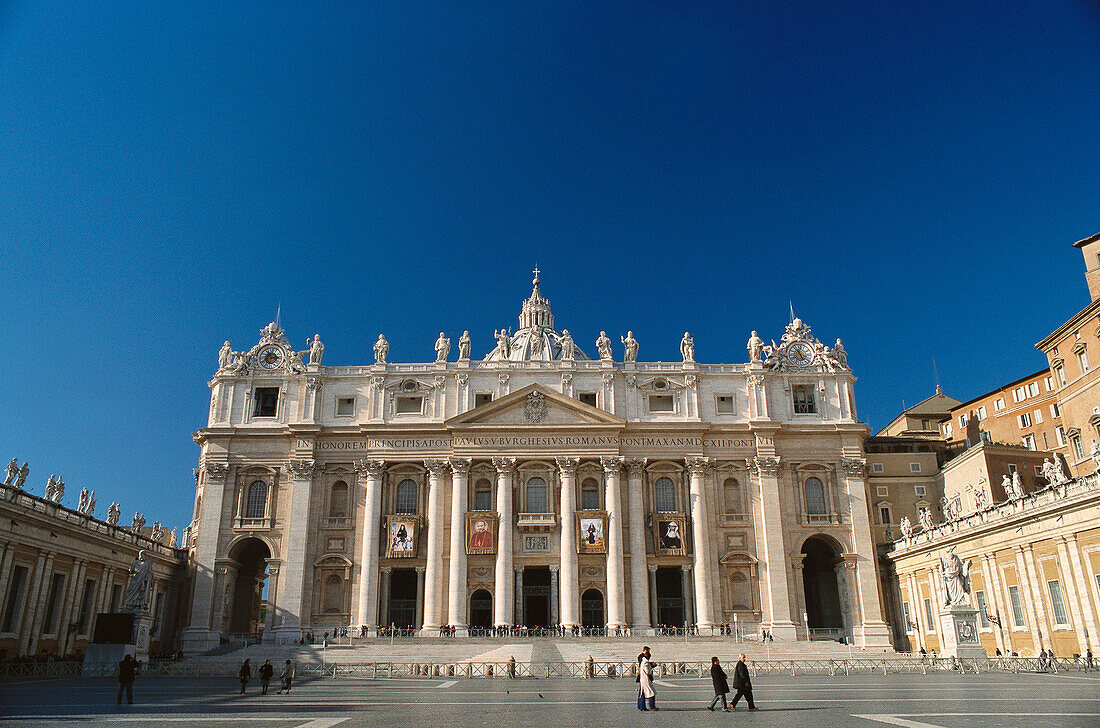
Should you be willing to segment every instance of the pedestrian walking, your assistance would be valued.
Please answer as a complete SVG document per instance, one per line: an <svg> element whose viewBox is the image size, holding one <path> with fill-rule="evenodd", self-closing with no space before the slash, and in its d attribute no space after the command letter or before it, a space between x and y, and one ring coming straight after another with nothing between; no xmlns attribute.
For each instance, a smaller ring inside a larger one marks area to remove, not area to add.
<svg viewBox="0 0 1100 728"><path fill-rule="evenodd" d="M118 666L118 680L119 686L116 700L117 704L121 704L124 690L125 691L128 704L133 704L133 686L136 676L136 671L137 663L132 655L127 654Z"/></svg>
<svg viewBox="0 0 1100 728"><path fill-rule="evenodd" d="M723 711L729 711L726 695L729 691L727 676L720 664L718 656L712 657L711 675L715 696L708 707L708 710L714 711L718 701L721 700Z"/></svg>
<svg viewBox="0 0 1100 728"><path fill-rule="evenodd" d="M262 690L262 694L267 694L270 681L273 675L274 669L269 658L261 667L259 671L259 676L261 680Z"/></svg>
<svg viewBox="0 0 1100 728"><path fill-rule="evenodd" d="M649 647L645 646L640 657L638 683L639 681L638 706L639 710L645 711L650 710L659 710L655 704L655 691L653 687L655 664L651 659Z"/></svg>
<svg viewBox="0 0 1100 728"><path fill-rule="evenodd" d="M240 680L241 686L240 694L246 694L246 686L251 677L250 659L245 659L239 670L238 676Z"/></svg>
<svg viewBox="0 0 1100 728"><path fill-rule="evenodd" d="M750 677L745 660L745 654L741 653L739 657L739 661L735 667L734 682L733 687L736 692L730 706L730 710L735 710L737 704L742 696L746 698L749 710L757 710L752 695L752 687Z"/></svg>
<svg viewBox="0 0 1100 728"><path fill-rule="evenodd" d="M295 673L294 667L290 659L287 659L281 674L281 687L277 694L281 694L285 691L289 695Z"/></svg>

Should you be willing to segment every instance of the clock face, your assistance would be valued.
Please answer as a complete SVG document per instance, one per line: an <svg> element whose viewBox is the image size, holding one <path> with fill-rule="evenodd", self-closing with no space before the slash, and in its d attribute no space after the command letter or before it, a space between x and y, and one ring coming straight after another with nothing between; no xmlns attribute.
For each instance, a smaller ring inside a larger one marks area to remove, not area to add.
<svg viewBox="0 0 1100 728"><path fill-rule="evenodd" d="M811 346L805 342L794 342L788 349L787 355L789 360L796 366L803 367L810 365L813 359L813 350Z"/></svg>
<svg viewBox="0 0 1100 728"><path fill-rule="evenodd" d="M266 369L272 370L276 368L281 364L283 357L281 349L274 346L269 346L261 351L258 357L260 365Z"/></svg>

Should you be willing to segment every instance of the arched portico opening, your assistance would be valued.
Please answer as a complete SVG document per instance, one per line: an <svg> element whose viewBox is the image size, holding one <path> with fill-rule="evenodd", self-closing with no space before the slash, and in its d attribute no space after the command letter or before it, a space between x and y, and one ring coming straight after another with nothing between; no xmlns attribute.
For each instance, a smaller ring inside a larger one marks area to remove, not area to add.
<svg viewBox="0 0 1100 728"><path fill-rule="evenodd" d="M840 551L834 543L822 537L811 537L803 543L802 552L805 556L803 563L803 575L808 626L812 630L843 630L845 626L841 605L841 590L835 568L840 559Z"/></svg>
<svg viewBox="0 0 1100 728"><path fill-rule="evenodd" d="M591 588L584 591L581 597L581 606L582 626L586 628L598 628L604 626L604 601L603 594L597 589Z"/></svg>
<svg viewBox="0 0 1100 728"><path fill-rule="evenodd" d="M229 557L237 564L232 589L232 606L228 623L228 631L232 634L260 634L263 630L266 613L263 607L266 592L267 562L271 557L271 551L265 542L257 538L250 537L237 542L230 551Z"/></svg>
<svg viewBox="0 0 1100 728"><path fill-rule="evenodd" d="M493 599L491 593L484 589L479 589L472 594L470 598L469 621L470 628L480 628L487 629L492 627L493 609Z"/></svg>

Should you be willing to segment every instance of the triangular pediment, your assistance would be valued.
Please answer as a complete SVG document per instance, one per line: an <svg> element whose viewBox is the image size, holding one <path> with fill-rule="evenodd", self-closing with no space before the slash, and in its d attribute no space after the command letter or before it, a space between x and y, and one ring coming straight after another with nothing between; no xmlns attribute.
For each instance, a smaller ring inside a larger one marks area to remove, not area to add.
<svg viewBox="0 0 1100 728"><path fill-rule="evenodd" d="M448 427L492 425L506 427L514 426L537 427L600 426L620 427L626 424L625 420L600 409L593 407L538 384L532 384L492 402L458 415L446 421Z"/></svg>

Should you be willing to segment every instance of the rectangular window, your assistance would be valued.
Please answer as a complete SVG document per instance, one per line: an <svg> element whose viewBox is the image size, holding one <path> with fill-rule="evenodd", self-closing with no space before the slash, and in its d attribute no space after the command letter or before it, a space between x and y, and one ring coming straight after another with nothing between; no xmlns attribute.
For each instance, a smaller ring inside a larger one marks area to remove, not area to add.
<svg viewBox="0 0 1100 728"><path fill-rule="evenodd" d="M1056 434L1057 442L1059 446L1065 446L1067 443L1065 432L1062 426L1056 427Z"/></svg>
<svg viewBox="0 0 1100 728"><path fill-rule="evenodd" d="M1055 625L1068 625L1069 623L1063 599L1059 580L1048 580L1048 586L1054 618Z"/></svg>
<svg viewBox="0 0 1100 728"><path fill-rule="evenodd" d="M977 410L977 417L978 421L982 421L987 418L987 414L985 406L980 406Z"/></svg>
<svg viewBox="0 0 1100 728"><path fill-rule="evenodd" d="M795 414L812 414L817 412L816 402L812 386L804 385L797 385L793 387L793 401Z"/></svg>
<svg viewBox="0 0 1100 728"><path fill-rule="evenodd" d="M919 462L910 463L910 472L917 473L921 472L921 466Z"/></svg>
<svg viewBox="0 0 1100 728"><path fill-rule="evenodd" d="M976 600L978 604L981 624L981 628L989 628L990 624L987 611L985 596L983 591L976 591Z"/></svg>
<svg viewBox="0 0 1100 728"><path fill-rule="evenodd" d="M93 579L86 579L80 605L80 609L78 619L78 634L89 634L92 608L92 603L94 599L96 586L97 582Z"/></svg>
<svg viewBox="0 0 1100 728"><path fill-rule="evenodd" d="M1027 389L1029 396L1038 396L1040 392L1038 382L1032 382L1027 385Z"/></svg>
<svg viewBox="0 0 1100 728"><path fill-rule="evenodd" d="M1090 365L1087 351L1083 350L1077 353L1077 359L1082 374L1089 372Z"/></svg>
<svg viewBox="0 0 1100 728"><path fill-rule="evenodd" d="M925 597L924 602L926 617L927 631L934 632L935 630L935 622L933 613L931 600Z"/></svg>
<svg viewBox="0 0 1100 728"><path fill-rule="evenodd" d="M1011 463L1007 465L1010 474L1015 473L1017 472L1018 468L1016 464L1011 464Z"/></svg>
<svg viewBox="0 0 1100 728"><path fill-rule="evenodd" d="M487 511L491 510L491 492L488 490L477 490L475 493L475 510L480 511Z"/></svg>
<svg viewBox="0 0 1100 728"><path fill-rule="evenodd" d="M597 407L597 392L580 392L578 395L578 400L592 407Z"/></svg>
<svg viewBox="0 0 1100 728"><path fill-rule="evenodd" d="M964 429L968 423L968 416L965 414L959 416L959 426Z"/></svg>
<svg viewBox="0 0 1100 728"><path fill-rule="evenodd" d="M598 490L587 488L582 490L581 507L582 510L599 510L599 495Z"/></svg>
<svg viewBox="0 0 1100 728"><path fill-rule="evenodd" d="M42 634L56 634L56 622L59 616L59 603L62 596L65 575L60 573L54 573L51 577L47 597L44 616L42 624Z"/></svg>
<svg viewBox="0 0 1100 728"><path fill-rule="evenodd" d="M906 632L911 634L913 625L911 617L909 602L904 600L902 604L905 621Z"/></svg>
<svg viewBox="0 0 1100 728"><path fill-rule="evenodd" d="M1025 412L1020 414L1017 416L1018 422L1018 426L1021 428L1026 428L1031 427L1032 423L1030 414Z"/></svg>
<svg viewBox="0 0 1100 728"><path fill-rule="evenodd" d="M1006 406L1005 400L1002 396L994 401L994 405L995 411L999 411L1004 410Z"/></svg>
<svg viewBox="0 0 1100 728"><path fill-rule="evenodd" d="M1035 441L1034 435L1030 434L1022 438L1022 444L1029 449L1033 451L1037 449Z"/></svg>
<svg viewBox="0 0 1100 728"><path fill-rule="evenodd" d="M876 486L876 492L878 497L888 497L888 486Z"/></svg>
<svg viewBox="0 0 1100 728"><path fill-rule="evenodd" d="M1060 410L1057 402L1050 404L1050 412L1052 418L1056 418L1060 417Z"/></svg>
<svg viewBox="0 0 1100 728"><path fill-rule="evenodd" d="M1046 391L1053 391L1055 387L1054 386L1054 381L1053 376L1047 376L1044 380L1045 387Z"/></svg>
<svg viewBox="0 0 1100 728"><path fill-rule="evenodd" d="M336 416L341 417L354 415L355 407L355 397L338 397L336 400Z"/></svg>
<svg viewBox="0 0 1100 728"><path fill-rule="evenodd" d="M1084 452L1081 444L1081 440L1079 436L1074 436L1070 441L1075 458L1076 461L1080 461L1084 459Z"/></svg>
<svg viewBox="0 0 1100 728"><path fill-rule="evenodd" d="M650 395L648 398L649 411L653 413L667 413L674 412L675 408L674 403L674 399L672 395Z"/></svg>
<svg viewBox="0 0 1100 728"><path fill-rule="evenodd" d="M734 401L732 395L718 395L716 402L716 410L718 414L734 414Z"/></svg>
<svg viewBox="0 0 1100 728"><path fill-rule="evenodd" d="M422 410L423 400L423 396L397 396L395 399L395 412L398 414L420 414Z"/></svg>
<svg viewBox="0 0 1100 728"><path fill-rule="evenodd" d="M254 392L254 400L253 417L275 417L276 413L279 393L279 387L257 387Z"/></svg>
<svg viewBox="0 0 1100 728"><path fill-rule="evenodd" d="M1060 386L1066 386L1067 380L1063 366L1057 366L1054 370L1056 378Z"/></svg>
<svg viewBox="0 0 1100 728"><path fill-rule="evenodd" d="M1043 423L1042 409L1038 409L1033 412L1033 421L1037 424Z"/></svg>
<svg viewBox="0 0 1100 728"><path fill-rule="evenodd" d="M22 607L25 596L26 584L29 571L28 567L18 565L14 567L7 594L4 603L4 609L2 623L0 623L0 632L9 633L15 632L19 629L22 615Z"/></svg>
<svg viewBox="0 0 1100 728"><path fill-rule="evenodd" d="M1023 401L1026 397L1026 387L1018 387L1013 390L1013 394L1014 402L1018 402Z"/></svg>
<svg viewBox="0 0 1100 728"><path fill-rule="evenodd" d="M915 488L915 495L923 498L926 494L926 486L921 485L917 485Z"/></svg>
<svg viewBox="0 0 1100 728"><path fill-rule="evenodd" d="M892 520L890 508L883 505L880 509L880 518L882 524L891 524Z"/></svg>
<svg viewBox="0 0 1100 728"><path fill-rule="evenodd" d="M1013 613L1013 622L1015 627L1025 627L1025 621L1018 586L1012 585L1008 587L1011 605Z"/></svg>
<svg viewBox="0 0 1100 728"><path fill-rule="evenodd" d="M884 465L881 463L872 463L872 471L876 473L884 473Z"/></svg>
<svg viewBox="0 0 1100 728"><path fill-rule="evenodd" d="M942 434L945 436L950 436L952 433L952 423L947 422L942 425Z"/></svg>
<svg viewBox="0 0 1100 728"><path fill-rule="evenodd" d="M480 392L475 394L475 407L479 407L490 403L493 399L493 395L490 393L484 393Z"/></svg>

